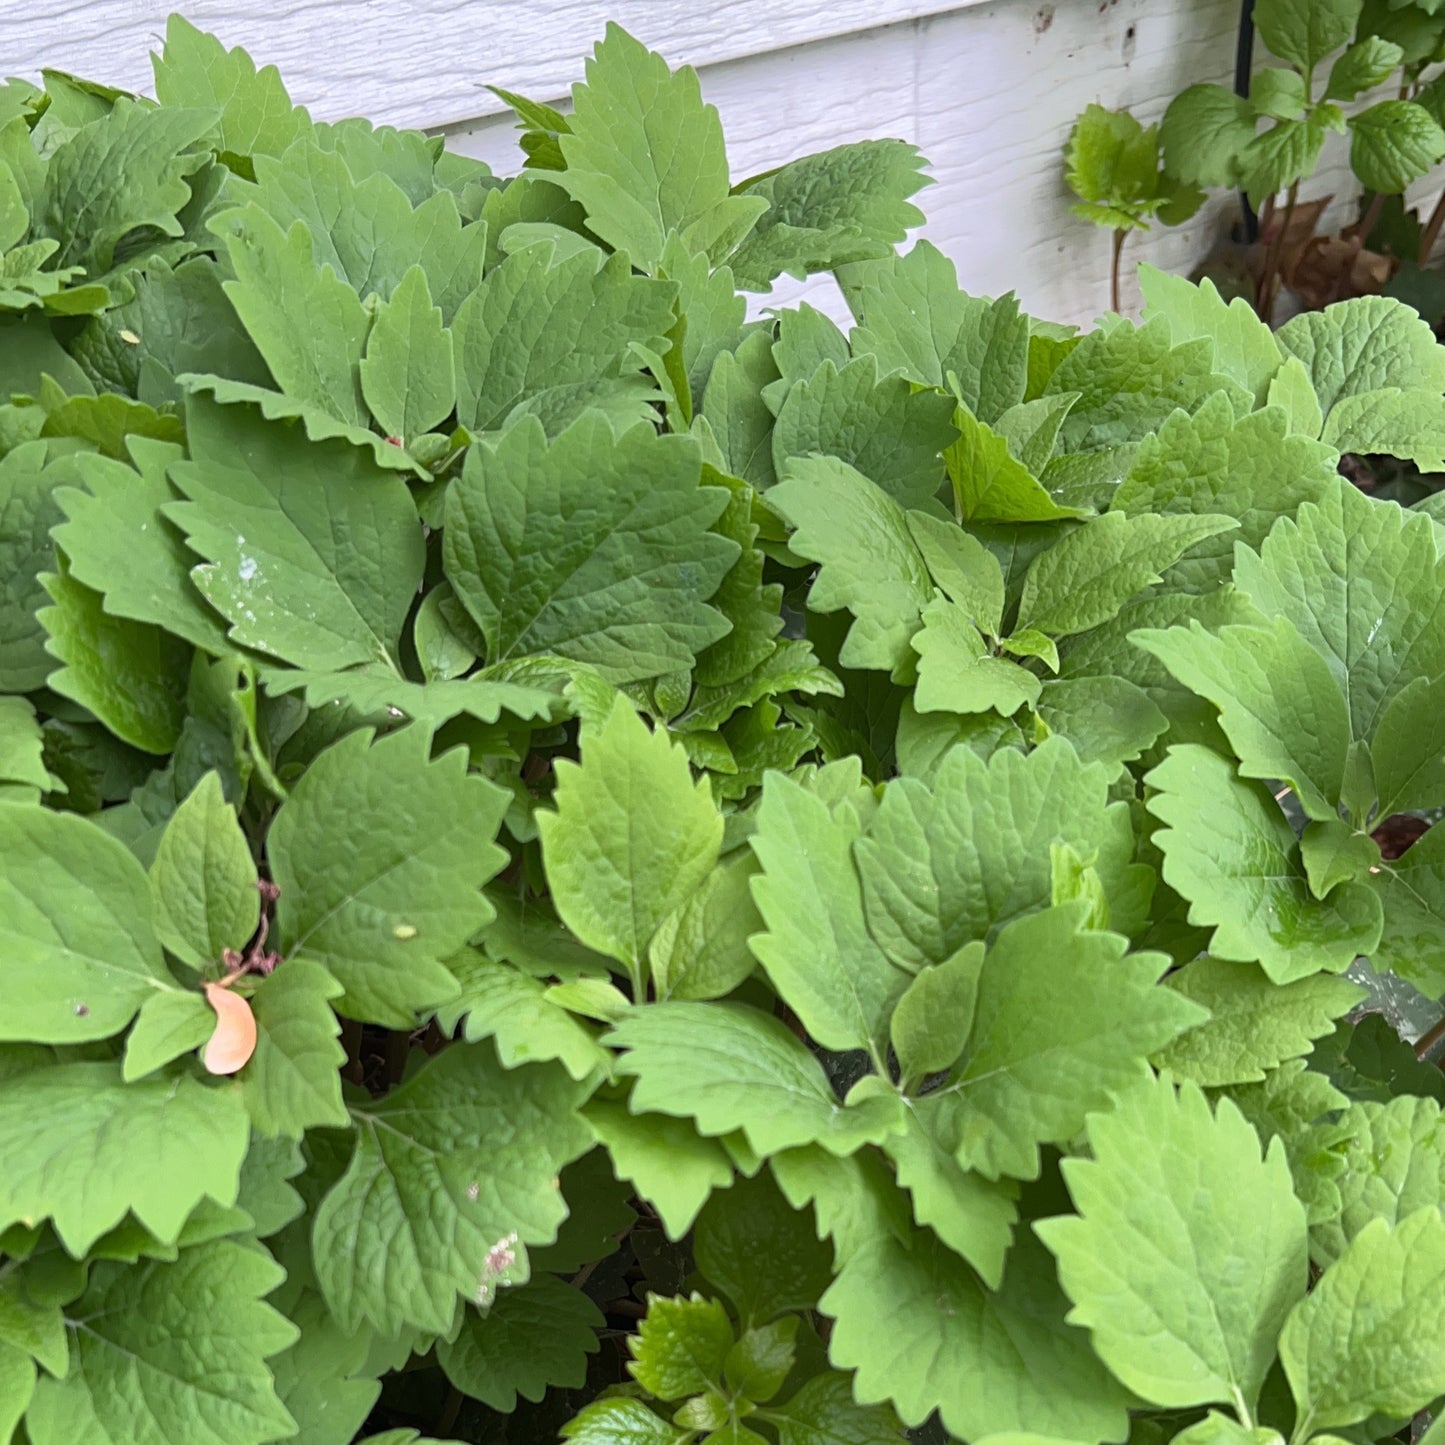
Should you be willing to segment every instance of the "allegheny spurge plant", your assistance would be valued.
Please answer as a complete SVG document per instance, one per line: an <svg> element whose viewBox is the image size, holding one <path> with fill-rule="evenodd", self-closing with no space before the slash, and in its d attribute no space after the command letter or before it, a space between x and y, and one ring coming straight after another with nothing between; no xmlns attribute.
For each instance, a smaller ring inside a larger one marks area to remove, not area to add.
<svg viewBox="0 0 1445 1445"><path fill-rule="evenodd" d="M515 97L528 165L509 181L415 133L309 119L268 71L174 19L156 66L157 105L56 73L0 90L0 370L0 857L0 1437L42 1445L468 1439L872 1445L896 1439L1259 1444L1387 1438L1445 1395L1445 1087L1340 975L1357 960L1445 992L1445 832L1382 852L1385 821L1445 804L1445 590L1437 513L1362 496L1335 469L1347 449L1445 467L1445 362L1427 326L1395 301L1353 300L1270 331L1241 303L1146 270L1146 317L1080 335L960 291L951 263L924 241L901 253L922 161L901 141L858 142L734 185L698 81L611 28L566 114ZM830 270L856 318L848 333L805 305L749 322L743 290Z"/></svg>

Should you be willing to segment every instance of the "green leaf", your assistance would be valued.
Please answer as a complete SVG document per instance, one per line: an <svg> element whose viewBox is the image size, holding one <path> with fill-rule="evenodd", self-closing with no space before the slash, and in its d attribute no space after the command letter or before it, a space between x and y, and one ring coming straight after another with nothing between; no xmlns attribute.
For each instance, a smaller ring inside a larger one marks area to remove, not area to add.
<svg viewBox="0 0 1445 1445"><path fill-rule="evenodd" d="M1134 839L1126 808L1107 801L1108 772L1098 765L1084 765L1066 741L1052 738L1027 755L1009 747L986 761L968 747L947 752L929 787L914 777L891 781L866 836L854 846L870 932L891 958L910 971L946 960L969 940L992 940L1009 921L1050 905L1052 898L1052 860L1034 839L1068 842L1082 857L1092 857L1120 914L1140 879L1133 865ZM1114 926L1127 932L1128 918L1118 917Z"/></svg>
<svg viewBox="0 0 1445 1445"><path fill-rule="evenodd" d="M988 637L997 637L1001 634L1005 599L1003 575L997 559L969 531L927 513L914 511L907 514L909 531L935 583L965 612L976 627Z"/></svg>
<svg viewBox="0 0 1445 1445"><path fill-rule="evenodd" d="M735 1167L723 1146L714 1139L700 1137L689 1121L655 1113L632 1114L624 1103L594 1097L586 1106L585 1119L603 1145L619 1178L632 1181L641 1197L655 1207L670 1241L684 1238L713 1189L727 1188L735 1179Z"/></svg>
<svg viewBox="0 0 1445 1445"><path fill-rule="evenodd" d="M302 956L288 960L262 981L248 1000L258 1028L255 1052L240 1074L244 1100L254 1128L263 1135L284 1135L300 1139L309 1128L346 1126L348 1118L342 1099L339 1071L346 1054L337 1041L341 1029L329 1002L343 993L341 986L315 962Z"/></svg>
<svg viewBox="0 0 1445 1445"><path fill-rule="evenodd" d="M1378 946L1371 955L1372 967L1393 971L1433 994L1439 980L1445 980L1445 942L1441 933L1441 919L1445 917L1445 831L1432 828L1397 859L1380 861L1368 879L1384 908L1384 928Z"/></svg>
<svg viewBox="0 0 1445 1445"><path fill-rule="evenodd" d="M751 845L764 870L752 884L753 896L768 930L752 939L752 948L779 994L801 1019L812 1039L832 1050L867 1049L879 1060L886 1054L889 1014L909 981L869 935L852 847L863 831L856 810L846 801L833 808L797 782L776 774L767 779Z"/></svg>
<svg viewBox="0 0 1445 1445"><path fill-rule="evenodd" d="M1337 449L1397 456L1431 472L1445 465L1445 416L1440 395L1427 390L1391 388L1345 397L1333 407L1321 434L1324 441Z"/></svg>
<svg viewBox="0 0 1445 1445"><path fill-rule="evenodd" d="M1166 171L1184 182L1204 186L1234 185L1238 178L1238 157L1254 137L1257 120L1249 100L1218 84L1193 84L1171 99L1160 126L1160 138Z"/></svg>
<svg viewBox="0 0 1445 1445"><path fill-rule="evenodd" d="M961 292L953 262L928 241L919 241L907 254L884 260L870 271L870 285L861 293L863 312L849 339L853 355L875 355L880 376L898 372L920 386L945 389L956 379L959 404L982 422L991 423L1024 399L1029 328L1012 294L991 301Z"/></svg>
<svg viewBox="0 0 1445 1445"><path fill-rule="evenodd" d="M1228 1402L1248 1420L1274 1356L1275 1340L1287 1314L1305 1290L1308 1264L1304 1210L1296 1199L1282 1146L1272 1145L1262 1162L1256 1133L1228 1099L1213 1112L1200 1089L1186 1082L1177 1093L1167 1079L1140 1085L1121 1097L1112 1112L1093 1115L1088 1126L1093 1158L1066 1160L1061 1167L1079 1215L1041 1222L1034 1228L1059 1260L1061 1283L1075 1305L1068 1318L1090 1330L1095 1348L1118 1378L1145 1401L1168 1408ZM1168 1268L1168 1289L1160 1289L1159 1268L1184 1259L1189 1266Z"/></svg>
<svg viewBox="0 0 1445 1445"><path fill-rule="evenodd" d="M219 963L227 950L240 951L254 932L261 912L255 865L235 813L223 796L219 773L208 772L168 821L150 870L156 937L176 956L198 970Z"/></svg>
<svg viewBox="0 0 1445 1445"><path fill-rule="evenodd" d="M1360 40L1350 46L1337 58L1331 69L1323 98L1327 100L1351 101L1363 92L1383 83L1404 60L1404 51L1399 45L1377 34L1365 34Z"/></svg>
<svg viewBox="0 0 1445 1445"><path fill-rule="evenodd" d="M27 698L0 696L0 798L22 796L28 801L37 802L41 793L51 791L57 781L46 768L43 757L44 737L33 706Z"/></svg>
<svg viewBox="0 0 1445 1445"><path fill-rule="evenodd" d="M800 1320L797 1316L785 1316L772 1324L745 1331L729 1352L725 1368L726 1382L733 1390L749 1401L766 1402L776 1395L793 1368L796 1356L794 1340Z"/></svg>
<svg viewBox="0 0 1445 1445"><path fill-rule="evenodd" d="M780 1445L895 1445L900 1432L900 1423L892 1410L882 1406L857 1404L854 1400L851 1380L844 1374L829 1372L813 1377L784 1404L771 1407L770 1420L777 1427Z"/></svg>
<svg viewBox="0 0 1445 1445"><path fill-rule="evenodd" d="M42 686L55 664L44 648L45 632L35 613L48 600L38 575L53 565L54 554L49 530L62 519L55 490L73 464L64 461L47 467L47 443L30 440L0 458L0 572L0 686L6 693L29 691Z"/></svg>
<svg viewBox="0 0 1445 1445"><path fill-rule="evenodd" d="M119 1066L110 1062L68 1062L35 1069L7 1081L0 1098L0 1137L8 1164L0 1189L0 1227L49 1219L67 1250L78 1257L129 1213L164 1244L175 1240L191 1211L207 1197L224 1206L234 1202L250 1130L236 1092L207 1087L188 1078L160 1078L123 1083Z"/></svg>
<svg viewBox="0 0 1445 1445"><path fill-rule="evenodd" d="M406 442L439 426L453 411L457 397L452 345L439 308L433 307L425 273L421 266L413 266L390 297L379 306L367 338L365 355L359 365L360 387L371 414L387 434Z"/></svg>
<svg viewBox="0 0 1445 1445"><path fill-rule="evenodd" d="M876 359L864 354L839 369L828 359L807 379L792 387L778 412L772 436L773 461L777 474L786 476L790 459L816 455L832 455L877 483L889 495L906 507L922 506L939 488L944 470L939 455L955 436L953 400L931 390L915 388L904 375L878 377L881 369Z"/></svg>
<svg viewBox="0 0 1445 1445"><path fill-rule="evenodd" d="M974 1022L980 972L984 961L984 946L975 940L941 963L921 969L899 999L890 1021L890 1038L904 1080L914 1080L950 1068L962 1055Z"/></svg>
<svg viewBox="0 0 1445 1445"><path fill-rule="evenodd" d="M1445 1127L1439 1103L1432 1099L1402 1096L1383 1103L1368 1101L1353 1104L1340 1119L1342 1129L1349 1129L1344 1151L1344 1166L1337 1181L1341 1204L1339 1215L1316 1225L1311 1232L1312 1256L1324 1266L1340 1258L1350 1242L1374 1219L1382 1219L1392 1227L1421 1209L1439 1209L1445 1182Z"/></svg>
<svg viewBox="0 0 1445 1445"><path fill-rule="evenodd" d="M185 533L190 547L206 560L190 574L205 597L229 622L231 639L295 665L326 671L372 661L392 664L401 630L421 580L424 561L422 531L403 481L375 466L360 450L340 441L300 446L293 425L263 421L251 408L221 406L196 396L186 403L190 461L174 465L171 478L189 500L165 505L162 513Z"/></svg>
<svg viewBox="0 0 1445 1445"><path fill-rule="evenodd" d="M982 962L969 1040L963 1059L939 1094L959 1162L993 1180L1004 1174L1027 1179L1038 1176L1040 1143L1064 1143L1081 1129L1088 1111L1106 1106L1113 1093L1148 1075L1145 1059L1204 1017L1203 1010L1172 991L1154 987L1170 962L1158 953L1126 954L1127 941L1116 934L1082 931L1085 906L1075 902L1015 920L1001 931ZM1109 977L1107 991L1094 981Z"/></svg>
<svg viewBox="0 0 1445 1445"><path fill-rule="evenodd" d="M1157 791L1146 806L1167 827L1153 836L1164 855L1163 879L1190 903L1189 922L1215 928L1209 947L1214 956L1240 962L1258 961L1274 984L1285 984L1319 971L1342 972L1358 954L1371 954L1380 938L1381 911L1364 884L1343 883L1323 902L1312 895L1292 828L1267 791L1237 777L1231 764L1202 745L1171 746L1167 759L1147 775L1146 782Z"/></svg>
<svg viewBox="0 0 1445 1445"><path fill-rule="evenodd" d="M48 235L61 243L53 262L55 267L81 266L89 277L99 277L111 268L119 242L141 228L152 228L168 238L181 236L184 228L178 214L193 196L187 180L209 159L209 150L196 149L196 143L212 128L216 112L202 109L152 108L123 97L98 118L83 125L57 146L46 169L43 190L33 211L35 235Z"/></svg>
<svg viewBox="0 0 1445 1445"><path fill-rule="evenodd" d="M1025 465L1013 453L1006 438L974 416L966 407L960 407L952 417L959 438L945 449L944 458L953 488L956 511L960 519L972 522L1032 522L1079 515L1076 509L1061 506Z"/></svg>
<svg viewBox="0 0 1445 1445"><path fill-rule="evenodd" d="M610 1070L611 1057L585 1025L547 996L547 984L510 964L493 960L474 949L464 949L445 960L460 988L460 994L437 1010L438 1025L450 1035L464 1019L463 1035L469 1043L492 1037L504 1067L513 1068L533 1061L559 1060L573 1078L580 1082L599 1069Z"/></svg>
<svg viewBox="0 0 1445 1445"><path fill-rule="evenodd" d="M1285 1321L1278 1347L1298 1409L1297 1434L1351 1425L1376 1413L1401 1418L1412 1415L1445 1390L1445 1342L1437 1330L1421 1327L1422 1321L1434 1321L1445 1302L1445 1220L1436 1209L1422 1209L1392 1228L1381 1218L1366 1226Z"/></svg>
<svg viewBox="0 0 1445 1445"><path fill-rule="evenodd" d="M160 54L152 57L157 98L163 107L219 108L220 116L216 126L217 149L242 157L256 154L281 155L293 140L310 129L310 117L304 108L293 107L274 65L257 70L246 51L238 47L228 50L215 37L201 32L177 14L167 19L165 46Z"/></svg>
<svg viewBox="0 0 1445 1445"><path fill-rule="evenodd" d="M271 825L267 847L274 880L280 890L276 911L278 945L289 960L307 956L321 964L345 991L336 1004L341 1013L398 1028L414 1027L416 1016L457 994L457 984L443 963L495 915L479 889L504 864L507 854L493 843L509 795L480 776L468 775L462 750L428 762L427 738L413 727L374 741L368 731L355 732L321 754L294 787Z"/></svg>
<svg viewBox="0 0 1445 1445"><path fill-rule="evenodd" d="M662 1400L675 1400L704 1392L722 1380L724 1363L734 1340L732 1325L722 1304L694 1292L690 1297L669 1298L653 1295L649 1298L647 1314L627 1343L634 1357L628 1369L649 1393Z"/></svg>
<svg viewBox="0 0 1445 1445"><path fill-rule="evenodd" d="M557 654L596 668L607 681L618 684L688 668L703 649L723 636L730 624L707 602L740 555L739 544L708 530L727 506L724 489L699 486L700 462L694 442L636 427L616 438L603 417L582 417L550 443L536 420L522 420L494 443L471 448L461 474L449 486L443 547L447 578L487 639L489 663L538 654Z"/></svg>
<svg viewBox="0 0 1445 1445"><path fill-rule="evenodd" d="M166 1445L178 1439L248 1445L290 1436L296 1424L277 1397L266 1360L295 1341L296 1328L262 1300L283 1278L283 1271L261 1251L224 1239L185 1250L174 1263L144 1260L132 1265L103 1263L93 1266L87 1291L67 1309L71 1365L64 1379L41 1378L25 1423L33 1445L62 1445L80 1439L114 1445Z"/></svg>
<svg viewBox="0 0 1445 1445"><path fill-rule="evenodd" d="M581 942L624 963L640 987L647 946L661 923L685 903L703 883L716 863L724 828L706 779L693 780L684 748L674 745L662 727L651 732L626 700L619 697L602 727L586 738L581 764L557 763L556 812L538 813L537 820L549 884L561 919Z"/></svg>
<svg viewBox="0 0 1445 1445"><path fill-rule="evenodd" d="M1365 188L1387 194L1401 193L1445 156L1445 132L1424 106L1409 100L1384 100L1351 117L1351 167Z"/></svg>
<svg viewBox="0 0 1445 1445"><path fill-rule="evenodd" d="M1368 834L1356 830L1338 817L1307 824L1300 840L1301 854L1312 893L1323 900L1337 884L1364 879L1381 859L1379 847Z"/></svg>
<svg viewBox="0 0 1445 1445"><path fill-rule="evenodd" d="M456 1339L438 1346L438 1359L448 1379L462 1392L501 1412L515 1411L519 1397L539 1402L550 1388L576 1389L585 1383L588 1356L600 1348L596 1332L605 1323L602 1314L585 1294L551 1274L540 1274L521 1287L503 1290L484 1316L468 1310Z"/></svg>
<svg viewBox="0 0 1445 1445"><path fill-rule="evenodd" d="M905 1424L919 1425L936 1407L948 1432L975 1440L996 1432L1024 1431L1079 1440L1116 1439L1126 1434L1125 1393L1112 1381L1088 1345L1087 1336L1064 1323L1064 1304L1047 1254L1035 1242L1022 1238L1011 1254L1003 1289L987 1291L972 1269L926 1231L916 1231L910 1245L887 1236L875 1238L849 1258L819 1306L835 1320L829 1347L830 1360L838 1368L855 1369L854 1396L863 1405L891 1399Z"/></svg>
<svg viewBox="0 0 1445 1445"><path fill-rule="evenodd" d="M1083 202L1119 210L1123 227L1138 223L1149 211L1136 215L1134 207L1147 207L1157 194L1159 161L1157 127L1146 128L1127 110L1112 111L1092 102L1080 113L1065 149L1068 185Z"/></svg>
<svg viewBox="0 0 1445 1445"><path fill-rule="evenodd" d="M300 221L285 229L264 210L254 205L224 215L215 223L236 278L224 282L225 293L264 358L280 392L352 426L365 429L370 421L358 374L370 321L355 290L328 268L315 264L311 231Z"/></svg>
<svg viewBox="0 0 1445 1445"><path fill-rule="evenodd" d="M1176 1078L1211 1087L1261 1080L1281 1062L1309 1053L1314 1040L1331 1033L1336 1021L1362 999L1360 988L1345 979L1319 973L1284 985L1275 984L1255 965L1204 956L1169 976L1165 985L1208 1010L1209 1017L1179 1037L1154 1056L1153 1063Z"/></svg>
<svg viewBox="0 0 1445 1445"><path fill-rule="evenodd" d="M1445 632L1436 626L1436 615L1445 608L1445 564L1436 559L1432 523L1391 503L1374 501L1342 481L1324 499L1301 506L1296 519L1282 519L1256 551L1240 549L1235 562L1235 583L1264 615L1287 618L1325 662L1348 703L1351 739L1370 739L1389 705L1418 675L1432 678L1445 673Z"/></svg>
<svg viewBox="0 0 1445 1445"><path fill-rule="evenodd" d="M832 1279L831 1251L820 1242L806 1213L795 1210L766 1170L750 1179L738 1179L731 1188L713 1195L699 1217L694 1238L695 1261L705 1280L722 1291L733 1305L744 1331L741 1353L749 1353L748 1333L790 1311L811 1311ZM769 1396L750 1394L758 1402Z"/></svg>
<svg viewBox="0 0 1445 1445"><path fill-rule="evenodd" d="M1037 718L1052 734L1066 738L1084 762L1098 762L1117 770L1121 763L1138 758L1168 726L1168 720L1144 690L1123 677L1104 676L1044 680L1035 709Z"/></svg>
<svg viewBox="0 0 1445 1445"><path fill-rule="evenodd" d="M647 49L616 24L611 23L586 68L586 83L573 88L574 108L558 141L566 166L556 180L586 210L589 229L645 272L656 271L669 232L680 232L691 249L721 261L765 208L756 198L731 196L722 127L715 107L702 103L697 75L689 65L671 73L663 57Z"/></svg>
<svg viewBox="0 0 1445 1445"><path fill-rule="evenodd" d="M368 1418L381 1390L380 1383L373 1378L368 1359L370 1341L366 1335L347 1335L335 1324L319 1294L289 1280L272 1301L300 1331L296 1343L270 1362L278 1397L296 1422L299 1441L311 1445L349 1445Z"/></svg>
<svg viewBox="0 0 1445 1445"><path fill-rule="evenodd" d="M1260 0L1255 18L1256 30L1271 52L1308 76L1322 59L1349 40L1361 13L1361 0Z"/></svg>
<svg viewBox="0 0 1445 1445"><path fill-rule="evenodd" d="M641 419L652 389L639 374L643 362L631 349L634 342L658 351L673 322L674 284L633 276L627 256L618 252L598 268L596 252L558 256L550 245L532 245L504 259L460 307L452 324L456 361L459 423L474 432L498 429L517 411L556 409L560 430L586 403L611 399L626 404L630 416Z"/></svg>
<svg viewBox="0 0 1445 1445"><path fill-rule="evenodd" d="M0 1038L64 1044L108 1038L124 1028L144 1002L159 990L175 990L151 927L151 899L145 872L126 847L93 823L74 815L20 805L0 807L0 854L7 862L0 880L0 935L6 955L6 1006L0 1014Z"/></svg>
<svg viewBox="0 0 1445 1445"><path fill-rule="evenodd" d="M660 924L648 948L648 958L655 996L660 1000L720 998L730 993L753 973L756 963L748 939L759 931L760 918L752 902L751 881L757 867L748 855L741 854L715 868L696 891Z"/></svg>
<svg viewBox="0 0 1445 1445"><path fill-rule="evenodd" d="M769 207L729 260L739 288L764 292L782 272L796 277L886 256L924 216L908 199L930 182L920 173L925 162L915 147L899 140L871 140L848 144L796 160L738 185L738 192L767 199Z"/></svg>
<svg viewBox="0 0 1445 1445"><path fill-rule="evenodd" d="M367 1320L382 1334L395 1334L407 1323L434 1334L449 1330L459 1296L481 1307L491 1304L500 1288L527 1278L526 1246L550 1242L567 1211L555 1178L562 1165L586 1152L591 1136L575 1111L583 1092L560 1068L542 1064L506 1072L488 1045L455 1045L430 1059L408 1081L383 1098L351 1108L358 1130L355 1150L345 1173L317 1209L313 1237L316 1271L328 1304L341 1327L352 1332ZM514 1141L499 1153L494 1144L502 1136Z"/></svg>
<svg viewBox="0 0 1445 1445"><path fill-rule="evenodd" d="M781 1022L744 1004L672 1002L640 1006L622 1018L606 1041L629 1050L618 1062L618 1072L637 1077L631 1106L636 1110L696 1119L699 1133L714 1137L742 1129L752 1149L764 1156L801 1144L816 1142L840 1156L887 1136L900 1122L897 1099L874 1096L845 1107L836 1097L818 1060Z"/></svg>
<svg viewBox="0 0 1445 1445"><path fill-rule="evenodd" d="M1195 543L1237 526L1232 518L1219 515L1137 515L1109 512L1071 531L1035 559L1026 575L1020 599L1017 628L1032 628L1056 636L1082 632L1111 619L1125 603L1155 581Z"/></svg>
<svg viewBox="0 0 1445 1445"><path fill-rule="evenodd" d="M151 1074L167 1063L204 1045L216 1030L217 1016L203 992L187 990L152 994L146 999L126 1040L122 1077L127 1083Z"/></svg>
<svg viewBox="0 0 1445 1445"><path fill-rule="evenodd" d="M1275 67L1254 71L1250 81L1249 98L1256 114L1281 120L1293 120L1302 115L1308 102L1304 77L1296 71Z"/></svg>
<svg viewBox="0 0 1445 1445"><path fill-rule="evenodd" d="M561 1437L575 1445L684 1445L688 1438L688 1433L660 1418L638 1399L625 1397L609 1397L593 1401L562 1427Z"/></svg>
<svg viewBox="0 0 1445 1445"><path fill-rule="evenodd" d="M788 545L798 555L822 564L809 593L809 609L826 614L847 607L855 619L838 656L842 666L897 671L913 657L907 644L919 625L919 613L934 595L927 571L909 532L906 514L896 501L874 483L837 458L792 458L785 479L767 492L768 503L795 528Z"/></svg>
<svg viewBox="0 0 1445 1445"><path fill-rule="evenodd" d="M986 642L962 608L939 597L922 610L922 628L909 641L918 658L918 679L912 702L919 713L942 712L965 714L993 711L1009 717L1022 706L1037 704L1042 684L1037 676L1007 659L992 656Z"/></svg>
<svg viewBox="0 0 1445 1445"><path fill-rule="evenodd" d="M1324 659L1303 638L1288 618L1277 618L1273 627L1229 626L1212 635L1195 622L1188 627L1134 632L1129 640L1161 660L1175 678L1219 707L1219 722L1240 760L1239 771L1244 777L1288 783L1309 818L1337 820L1350 740L1347 704Z"/></svg>
<svg viewBox="0 0 1445 1445"><path fill-rule="evenodd" d="M39 609L35 615L47 634L46 648L62 665L45 680L54 690L92 712L116 737L152 755L169 753L176 745L185 713L183 688L188 669L190 647L153 626L107 615L101 595L73 580L61 560L59 572L42 574L39 579L55 605Z"/></svg>

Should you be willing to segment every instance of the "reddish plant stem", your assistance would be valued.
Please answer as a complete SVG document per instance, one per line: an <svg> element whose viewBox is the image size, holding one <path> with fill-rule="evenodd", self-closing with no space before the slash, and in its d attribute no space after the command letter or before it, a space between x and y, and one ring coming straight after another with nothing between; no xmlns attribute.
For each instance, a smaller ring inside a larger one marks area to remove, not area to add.
<svg viewBox="0 0 1445 1445"><path fill-rule="evenodd" d="M1121 228L1114 231L1113 238L1111 269L1111 310L1117 314L1121 314L1120 289L1121 254L1127 234L1126 230Z"/></svg>
<svg viewBox="0 0 1445 1445"><path fill-rule="evenodd" d="M1422 232L1417 261L1422 266L1427 265L1445 222L1445 192L1441 193Z"/></svg>
<svg viewBox="0 0 1445 1445"><path fill-rule="evenodd" d="M1279 287L1279 276L1285 241L1297 205L1299 182L1295 181L1288 189L1285 208L1277 230L1268 247L1260 281L1257 303L1257 312L1266 324L1271 323Z"/></svg>

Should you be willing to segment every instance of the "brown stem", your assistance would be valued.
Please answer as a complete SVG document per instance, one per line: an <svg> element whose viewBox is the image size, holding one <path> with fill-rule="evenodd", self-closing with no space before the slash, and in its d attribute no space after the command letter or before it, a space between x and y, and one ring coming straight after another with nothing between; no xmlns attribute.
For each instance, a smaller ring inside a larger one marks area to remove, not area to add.
<svg viewBox="0 0 1445 1445"><path fill-rule="evenodd" d="M1375 191L1367 208L1356 225L1349 228L1347 233L1350 239L1358 243L1355 247L1357 251L1366 243L1381 215L1386 199L1385 193Z"/></svg>
<svg viewBox="0 0 1445 1445"><path fill-rule="evenodd" d="M451 1386L436 1420L435 1428L439 1436L448 1435L454 1426L465 1398L459 1387Z"/></svg>
<svg viewBox="0 0 1445 1445"><path fill-rule="evenodd" d="M1423 1060L1445 1037L1445 1018L1441 1018L1420 1036L1414 1045L1414 1051L1417 1058Z"/></svg>
<svg viewBox="0 0 1445 1445"><path fill-rule="evenodd" d="M1121 255L1127 232L1123 228L1114 230L1113 237L1111 268L1111 309L1117 314L1121 314L1120 289Z"/></svg>
<svg viewBox="0 0 1445 1445"><path fill-rule="evenodd" d="M386 1080L389 1087L393 1087L400 1082L404 1074L412 1042L411 1034L406 1029L395 1029L388 1032L386 1048Z"/></svg>
<svg viewBox="0 0 1445 1445"><path fill-rule="evenodd" d="M1279 273L1286 237L1297 204L1299 181L1294 181L1288 189L1285 208L1277 230L1268 248L1260 281L1257 303L1257 312L1268 325L1272 318L1278 291Z"/></svg>
<svg viewBox="0 0 1445 1445"><path fill-rule="evenodd" d="M1445 222L1445 192L1441 194L1422 232L1417 261L1422 266L1427 265Z"/></svg>

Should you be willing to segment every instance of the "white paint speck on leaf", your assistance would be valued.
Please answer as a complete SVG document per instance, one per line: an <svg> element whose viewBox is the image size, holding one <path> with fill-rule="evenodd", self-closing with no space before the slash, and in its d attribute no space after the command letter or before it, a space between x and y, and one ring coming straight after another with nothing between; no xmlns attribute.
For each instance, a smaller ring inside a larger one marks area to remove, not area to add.
<svg viewBox="0 0 1445 1445"><path fill-rule="evenodd" d="M255 577L257 570L257 564L255 559L245 556L241 556L238 572L240 580L244 582L249 582Z"/></svg>

